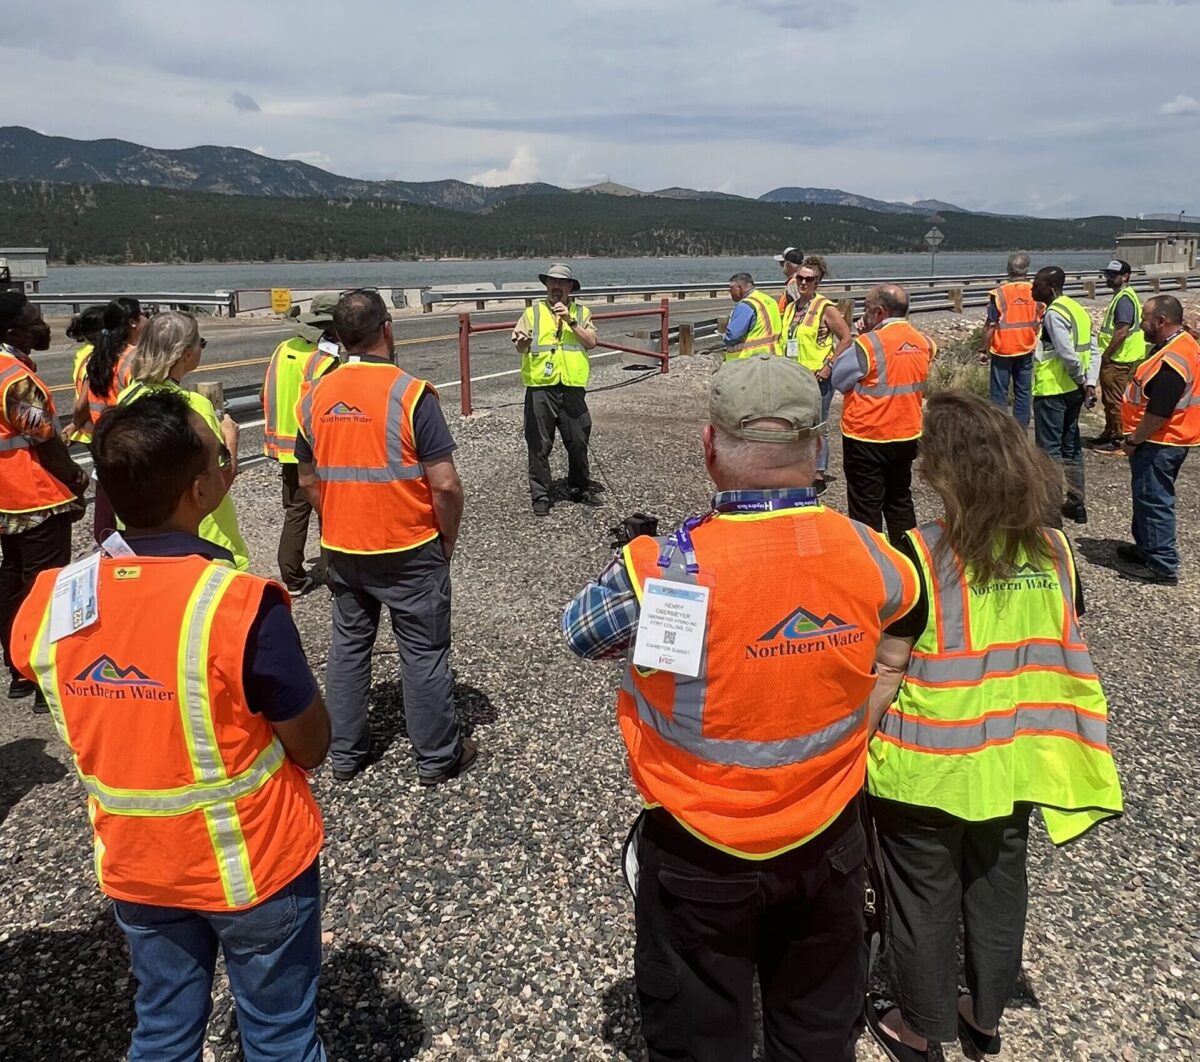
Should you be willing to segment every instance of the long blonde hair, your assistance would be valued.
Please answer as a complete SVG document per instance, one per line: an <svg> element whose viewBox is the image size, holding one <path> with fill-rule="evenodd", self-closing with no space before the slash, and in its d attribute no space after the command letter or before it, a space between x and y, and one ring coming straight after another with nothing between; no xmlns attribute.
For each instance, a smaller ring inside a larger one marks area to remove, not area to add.
<svg viewBox="0 0 1200 1062"><path fill-rule="evenodd" d="M1033 560L1048 560L1049 548L1043 530L1056 506L1061 488L1061 475L1056 466L1030 442L1025 430L1008 411L968 391L952 390L933 395L925 405L919 474L940 496L944 505L946 533L937 547L954 551L972 583L982 585L1012 575L1022 554Z"/></svg>
<svg viewBox="0 0 1200 1062"><path fill-rule="evenodd" d="M162 383L169 377L171 369L191 350L198 346L200 338L197 322L191 314L175 311L158 314L145 323L131 362L131 379L147 383Z"/></svg>

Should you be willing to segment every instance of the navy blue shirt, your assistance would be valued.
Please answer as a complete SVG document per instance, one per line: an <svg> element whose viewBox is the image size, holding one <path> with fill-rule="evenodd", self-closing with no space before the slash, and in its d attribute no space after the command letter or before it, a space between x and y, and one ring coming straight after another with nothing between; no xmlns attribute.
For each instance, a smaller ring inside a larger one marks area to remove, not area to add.
<svg viewBox="0 0 1200 1062"><path fill-rule="evenodd" d="M269 584L264 590L258 613L248 633L243 660L243 684L249 709L264 716L269 722L283 722L298 716L312 703L318 692L282 589ZM126 538L130 548L141 557L180 557L192 555L233 563L233 555L223 548L198 537L179 532Z"/></svg>

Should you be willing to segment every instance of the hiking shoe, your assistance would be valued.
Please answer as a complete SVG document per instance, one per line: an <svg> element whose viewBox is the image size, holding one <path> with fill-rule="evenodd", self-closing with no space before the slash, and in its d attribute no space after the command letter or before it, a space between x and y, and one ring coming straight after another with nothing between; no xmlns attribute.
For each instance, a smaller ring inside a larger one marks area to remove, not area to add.
<svg viewBox="0 0 1200 1062"><path fill-rule="evenodd" d="M1118 565L1120 576L1127 580L1159 585L1178 586L1178 575L1161 571L1151 568L1144 563L1122 563Z"/></svg>
<svg viewBox="0 0 1200 1062"><path fill-rule="evenodd" d="M1106 441L1092 444L1087 447L1090 452L1104 456L1124 456L1124 452L1120 444L1116 442Z"/></svg>
<svg viewBox="0 0 1200 1062"><path fill-rule="evenodd" d="M466 737L462 743L458 757L450 767L443 771L431 774L418 773L418 781L423 786L429 787L436 786L451 780L467 772L475 764L478 754L478 743Z"/></svg>
<svg viewBox="0 0 1200 1062"><path fill-rule="evenodd" d="M1071 520L1078 524L1086 524L1088 521L1088 515L1085 505L1081 504L1074 505L1064 505L1061 510L1063 517Z"/></svg>
<svg viewBox="0 0 1200 1062"><path fill-rule="evenodd" d="M38 687L36 683L21 676L12 678L7 695L10 700L20 700L38 691Z"/></svg>
<svg viewBox="0 0 1200 1062"><path fill-rule="evenodd" d="M532 503L532 510L535 515L541 517L548 516L551 509L551 502L547 499L538 499Z"/></svg>

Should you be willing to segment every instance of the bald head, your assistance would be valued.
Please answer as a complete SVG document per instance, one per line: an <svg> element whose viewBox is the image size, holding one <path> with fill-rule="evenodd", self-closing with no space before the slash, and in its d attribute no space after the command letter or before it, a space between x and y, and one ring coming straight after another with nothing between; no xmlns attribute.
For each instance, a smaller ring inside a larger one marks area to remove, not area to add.
<svg viewBox="0 0 1200 1062"><path fill-rule="evenodd" d="M905 289L898 285L889 283L880 285L871 290L866 297L866 305L879 307L886 311L886 316L893 317L902 317L907 314L909 305L909 296Z"/></svg>
<svg viewBox="0 0 1200 1062"><path fill-rule="evenodd" d="M1049 305L1056 298L1062 294L1065 283L1065 272L1058 266L1049 266L1041 269L1036 273L1032 285L1032 294L1036 301Z"/></svg>
<svg viewBox="0 0 1200 1062"><path fill-rule="evenodd" d="M1007 264L1007 273L1009 277L1014 279L1023 277L1028 274L1030 263L1030 256L1025 252L1015 252L1008 257Z"/></svg>
<svg viewBox="0 0 1200 1062"><path fill-rule="evenodd" d="M1184 315L1182 304L1177 298L1171 295L1161 294L1150 298L1146 302L1143 309L1143 316L1154 316L1161 317L1166 323L1177 326L1183 323Z"/></svg>

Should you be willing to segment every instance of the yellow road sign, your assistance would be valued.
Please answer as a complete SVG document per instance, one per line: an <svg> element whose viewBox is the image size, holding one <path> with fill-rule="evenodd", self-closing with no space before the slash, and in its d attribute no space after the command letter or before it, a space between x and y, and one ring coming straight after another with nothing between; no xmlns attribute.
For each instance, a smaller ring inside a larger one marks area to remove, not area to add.
<svg viewBox="0 0 1200 1062"><path fill-rule="evenodd" d="M292 302L291 292L290 288L271 288L271 309L273 313L285 315L290 313Z"/></svg>

